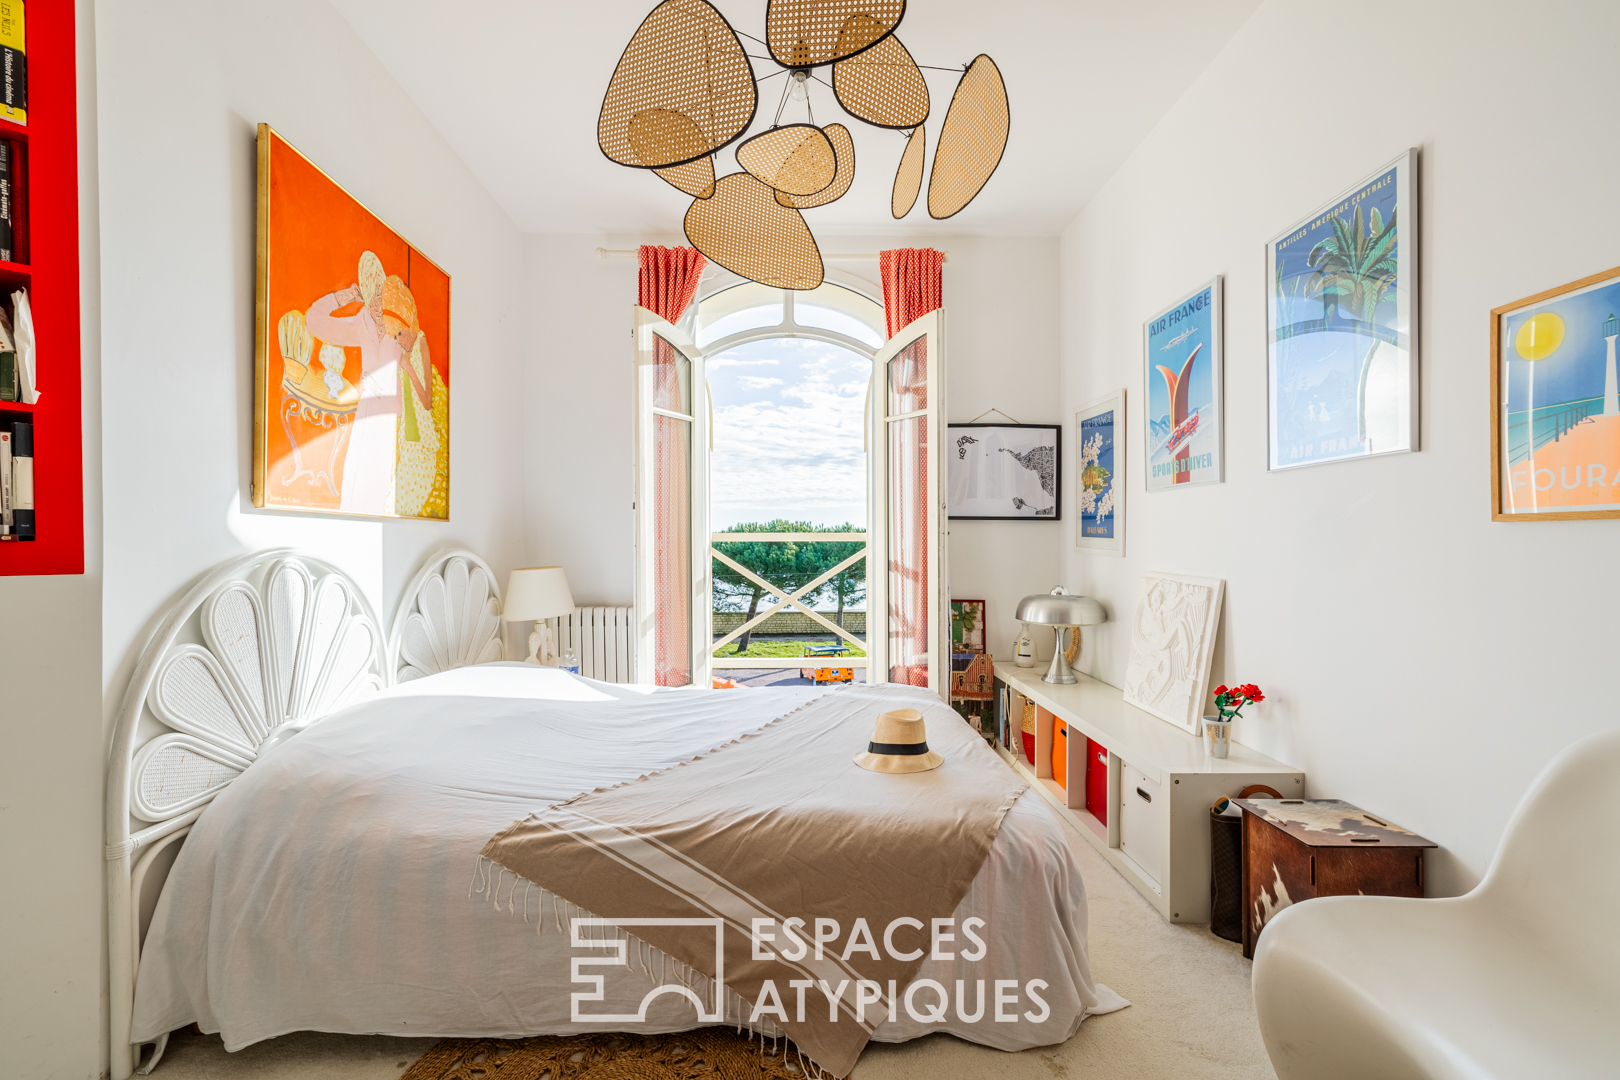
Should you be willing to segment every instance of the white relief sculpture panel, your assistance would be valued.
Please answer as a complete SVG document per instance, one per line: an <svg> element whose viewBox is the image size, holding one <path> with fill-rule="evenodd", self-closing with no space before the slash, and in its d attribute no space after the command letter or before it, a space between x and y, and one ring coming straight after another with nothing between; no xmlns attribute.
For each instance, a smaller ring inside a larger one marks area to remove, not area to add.
<svg viewBox="0 0 1620 1080"><path fill-rule="evenodd" d="M1123 689L1125 701L1195 734L1200 731L1224 586L1224 580L1154 571L1144 575L1142 596L1131 624L1131 652Z"/></svg>

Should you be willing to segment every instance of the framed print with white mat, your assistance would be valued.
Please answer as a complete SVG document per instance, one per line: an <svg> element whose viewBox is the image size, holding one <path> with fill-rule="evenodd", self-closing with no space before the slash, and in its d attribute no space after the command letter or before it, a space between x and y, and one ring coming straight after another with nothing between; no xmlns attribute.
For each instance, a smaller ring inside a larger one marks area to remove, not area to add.
<svg viewBox="0 0 1620 1080"><path fill-rule="evenodd" d="M970 423L947 425L947 488L950 519L1061 520L1060 425Z"/></svg>
<svg viewBox="0 0 1620 1080"><path fill-rule="evenodd" d="M1223 480L1222 279L1218 276L1144 322L1145 488L1150 492L1218 482Z"/></svg>
<svg viewBox="0 0 1620 1080"><path fill-rule="evenodd" d="M1079 458L1078 479L1079 512L1077 516L1076 549L1104 554L1123 555L1125 524L1126 466L1125 418L1126 390L1122 389L1082 407L1076 414L1076 445Z"/></svg>
<svg viewBox="0 0 1620 1080"><path fill-rule="evenodd" d="M1274 238L1266 247L1268 302L1269 467L1272 471L1371 456L1415 451L1419 449L1417 151L1409 150Z"/></svg>

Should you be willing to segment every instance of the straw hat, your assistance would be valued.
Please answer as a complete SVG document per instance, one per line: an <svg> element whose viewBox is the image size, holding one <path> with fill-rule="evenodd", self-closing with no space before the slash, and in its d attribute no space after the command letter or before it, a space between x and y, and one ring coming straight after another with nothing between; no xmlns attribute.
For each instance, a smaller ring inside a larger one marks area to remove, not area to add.
<svg viewBox="0 0 1620 1080"><path fill-rule="evenodd" d="M901 709L879 714L867 751L856 755L853 759L857 765L870 771L893 774L916 773L936 769L942 762L942 756L928 749L923 715L915 709Z"/></svg>

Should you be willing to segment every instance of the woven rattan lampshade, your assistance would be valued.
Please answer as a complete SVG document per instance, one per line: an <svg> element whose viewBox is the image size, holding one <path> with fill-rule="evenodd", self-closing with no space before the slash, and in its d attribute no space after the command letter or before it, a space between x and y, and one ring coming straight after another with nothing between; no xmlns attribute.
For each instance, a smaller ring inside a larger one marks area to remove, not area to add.
<svg viewBox="0 0 1620 1080"><path fill-rule="evenodd" d="M946 219L962 210L978 193L996 169L1007 144L1010 125L1010 113L1006 89L998 68L990 57L980 53L961 78L941 129L929 182L928 208L931 218Z"/></svg>
<svg viewBox="0 0 1620 1080"><path fill-rule="evenodd" d="M822 129L834 149L837 158L836 171L832 184L809 196L793 196L779 190L774 197L781 206L806 209L825 205L843 196L848 190L854 178L855 167L854 144L848 128L843 125L834 123Z"/></svg>
<svg viewBox="0 0 1620 1080"><path fill-rule="evenodd" d="M867 50L835 64L833 71L833 88L840 105L853 116L876 126L899 129L911 129L925 122L930 110L929 92L921 71L903 44L892 34Z"/></svg>
<svg viewBox="0 0 1620 1080"><path fill-rule="evenodd" d="M712 155L686 164L653 170L655 174L681 191L698 198L708 198L713 194L715 183L715 174Z"/></svg>
<svg viewBox="0 0 1620 1080"><path fill-rule="evenodd" d="M926 129L920 126L911 133L897 170L891 200L891 211L894 218L900 219L910 212L919 194L926 157Z"/></svg>
<svg viewBox="0 0 1620 1080"><path fill-rule="evenodd" d="M893 31L905 13L905 0L769 0L766 17L766 39L773 58L786 67L810 67L836 62L871 46Z"/></svg>
<svg viewBox="0 0 1620 1080"><path fill-rule="evenodd" d="M820 128L810 124L791 124L772 128L743 142L736 150L737 161L746 171L775 190L797 196L807 196L823 190L835 179L837 167L836 154L830 141Z"/></svg>
<svg viewBox="0 0 1620 1080"><path fill-rule="evenodd" d="M650 170L694 200L683 219L687 240L713 263L760 284L795 290L815 290L825 278L822 257L801 211L822 207L848 193L855 177L855 148L851 130L842 124L816 125L812 97L812 67L832 65L831 88L840 106L866 124L910 133L891 188L891 213L898 220L910 213L920 196L927 165L930 94L922 69L895 34L908 0L766 0L764 35L770 58L789 70L756 76L749 62L768 59L745 51L737 33L709 0L661 0L640 24L619 60L602 103L597 136L603 153L616 163ZM1009 138L1010 116L1006 87L994 62L983 53L965 68L938 136L928 193L928 211L936 219L952 217L971 202L997 168ZM757 83L787 74L770 127L744 139L757 114ZM741 171L716 179L714 154L740 139L734 153ZM808 122L782 123L784 107L803 107Z"/></svg>
<svg viewBox="0 0 1620 1080"><path fill-rule="evenodd" d="M704 0L664 0L647 16L624 51L603 99L598 132L600 148L609 159L626 166L660 169L705 158L740 135L751 122L758 102L754 77L742 45L725 19Z"/></svg>
<svg viewBox="0 0 1620 1080"><path fill-rule="evenodd" d="M772 189L744 171L719 178L712 198L694 201L683 222L688 241L711 261L736 274L771 287L799 290L815 289L823 282L824 268L817 244L798 209L779 205Z"/></svg>

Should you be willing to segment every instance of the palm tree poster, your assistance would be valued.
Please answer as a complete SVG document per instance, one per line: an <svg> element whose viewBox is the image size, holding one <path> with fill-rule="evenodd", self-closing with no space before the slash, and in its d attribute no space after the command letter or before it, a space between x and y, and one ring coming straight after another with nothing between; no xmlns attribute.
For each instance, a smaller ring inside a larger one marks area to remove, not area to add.
<svg viewBox="0 0 1620 1080"><path fill-rule="evenodd" d="M1221 280L1219 276L1148 320L1144 325L1146 487L1149 492L1222 481L1222 375Z"/></svg>
<svg viewBox="0 0 1620 1080"><path fill-rule="evenodd" d="M1493 381L1494 517L1498 520L1620 518L1620 376L1617 372L1616 345L1620 335L1620 267L1499 308L1492 311Z"/></svg>
<svg viewBox="0 0 1620 1080"><path fill-rule="evenodd" d="M265 124L258 127L258 187L253 504L258 507L394 518L449 518L450 277Z"/></svg>
<svg viewBox="0 0 1620 1080"><path fill-rule="evenodd" d="M1416 261L1417 255L1416 150L1410 150L1271 241L1267 249L1268 310L1269 466L1273 470L1418 450Z"/></svg>

